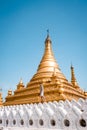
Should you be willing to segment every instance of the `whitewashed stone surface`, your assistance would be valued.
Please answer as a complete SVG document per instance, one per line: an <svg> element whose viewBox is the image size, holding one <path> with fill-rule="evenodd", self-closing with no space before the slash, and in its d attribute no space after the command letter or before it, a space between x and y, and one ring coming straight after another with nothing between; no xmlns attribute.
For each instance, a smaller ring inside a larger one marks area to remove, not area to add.
<svg viewBox="0 0 87 130"><path fill-rule="evenodd" d="M56 130L87 130L87 98L86 100L80 99L77 101L75 101L74 98L71 102L67 100L66 101L62 101L56 102L58 101L51 102L45 103L47 102L36 104L26 104L20 105L8 106L4 106L0 107L0 130L36 130Z"/></svg>

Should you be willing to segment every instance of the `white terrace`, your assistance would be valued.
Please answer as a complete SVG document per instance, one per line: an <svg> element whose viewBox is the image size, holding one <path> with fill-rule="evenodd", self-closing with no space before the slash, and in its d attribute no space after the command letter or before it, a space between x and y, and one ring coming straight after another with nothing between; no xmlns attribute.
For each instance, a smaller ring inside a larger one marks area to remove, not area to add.
<svg viewBox="0 0 87 130"><path fill-rule="evenodd" d="M0 107L0 130L48 130L52 129L57 130L87 130L87 100L80 99L76 102L77 101L73 100L71 102L67 100L65 101L61 101L57 102L57 101L51 102L45 103L47 102L36 104L26 104L20 105L8 106L4 106Z"/></svg>

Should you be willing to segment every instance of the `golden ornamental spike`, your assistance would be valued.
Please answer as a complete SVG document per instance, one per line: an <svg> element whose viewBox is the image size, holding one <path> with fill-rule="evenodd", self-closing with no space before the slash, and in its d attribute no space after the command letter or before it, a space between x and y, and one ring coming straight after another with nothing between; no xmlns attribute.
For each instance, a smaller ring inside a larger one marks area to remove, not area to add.
<svg viewBox="0 0 87 130"><path fill-rule="evenodd" d="M49 36L49 29L47 29L47 36Z"/></svg>
<svg viewBox="0 0 87 130"><path fill-rule="evenodd" d="M23 81L21 77L19 83L22 84L23 84Z"/></svg>

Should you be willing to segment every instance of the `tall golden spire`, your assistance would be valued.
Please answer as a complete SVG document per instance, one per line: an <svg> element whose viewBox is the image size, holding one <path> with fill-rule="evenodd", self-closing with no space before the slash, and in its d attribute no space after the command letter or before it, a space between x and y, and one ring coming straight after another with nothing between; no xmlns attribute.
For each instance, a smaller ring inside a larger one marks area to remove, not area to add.
<svg viewBox="0 0 87 130"><path fill-rule="evenodd" d="M27 85L28 88L29 86L29 85L37 83L35 82L41 83L49 81L52 81L50 80L54 78L51 78L55 75L53 74L55 73L56 75L57 81L59 78L59 80L67 82L67 80L63 74L62 73L55 59L52 49L52 43L49 35L49 31L47 31L47 36L45 40L45 48L43 56L39 65L36 73ZM55 72L54 72L54 71L55 69Z"/></svg>
<svg viewBox="0 0 87 130"><path fill-rule="evenodd" d="M45 71L43 72L48 71L54 72L52 71L54 71L54 67L57 71L59 69L58 65L54 57L54 55L52 49L52 44L49 34L49 32L47 32L47 36L45 42L45 49L44 54L41 61L39 66L38 67L38 71L37 69L38 73L41 72Z"/></svg>
<svg viewBox="0 0 87 130"><path fill-rule="evenodd" d="M74 87L77 86L77 83L74 72L74 68L71 64L71 82Z"/></svg>

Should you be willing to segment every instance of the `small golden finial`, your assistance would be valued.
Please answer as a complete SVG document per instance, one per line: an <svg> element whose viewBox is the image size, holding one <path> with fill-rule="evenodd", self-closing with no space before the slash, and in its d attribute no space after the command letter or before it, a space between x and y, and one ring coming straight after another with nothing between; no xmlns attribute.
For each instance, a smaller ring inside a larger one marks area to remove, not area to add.
<svg viewBox="0 0 87 130"><path fill-rule="evenodd" d="M51 44L51 40L49 34L49 29L47 29L47 36L45 42L46 43L49 41Z"/></svg>
<svg viewBox="0 0 87 130"><path fill-rule="evenodd" d="M47 37L49 37L49 29L47 29Z"/></svg>
<svg viewBox="0 0 87 130"><path fill-rule="evenodd" d="M8 91L8 96L11 96L12 94L12 92L11 87Z"/></svg>
<svg viewBox="0 0 87 130"><path fill-rule="evenodd" d="M73 65L71 61L71 69L73 69Z"/></svg>
<svg viewBox="0 0 87 130"><path fill-rule="evenodd" d="M71 63L71 82L75 88L75 85L76 87L77 83L74 72L74 68Z"/></svg>
<svg viewBox="0 0 87 130"><path fill-rule="evenodd" d="M18 83L23 84L22 78L20 78L20 82Z"/></svg>
<svg viewBox="0 0 87 130"><path fill-rule="evenodd" d="M20 80L17 86L17 90L18 89L24 88L24 85L21 77Z"/></svg>

